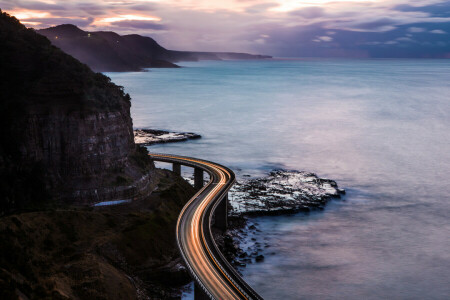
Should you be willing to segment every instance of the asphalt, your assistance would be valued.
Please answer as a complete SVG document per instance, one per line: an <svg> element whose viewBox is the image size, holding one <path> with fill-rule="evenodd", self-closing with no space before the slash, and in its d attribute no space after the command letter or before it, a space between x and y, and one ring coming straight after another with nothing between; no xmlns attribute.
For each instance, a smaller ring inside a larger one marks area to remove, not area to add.
<svg viewBox="0 0 450 300"><path fill-rule="evenodd" d="M213 237L212 230L215 209L225 197L235 181L235 175L229 168L209 161L188 157L164 154L149 154L156 161L175 163L201 169L210 175L210 179L188 202L182 210L178 219L176 236L179 249L184 260L191 274L199 287L208 296L212 299L262 299L242 278L223 256L216 244Z"/></svg>

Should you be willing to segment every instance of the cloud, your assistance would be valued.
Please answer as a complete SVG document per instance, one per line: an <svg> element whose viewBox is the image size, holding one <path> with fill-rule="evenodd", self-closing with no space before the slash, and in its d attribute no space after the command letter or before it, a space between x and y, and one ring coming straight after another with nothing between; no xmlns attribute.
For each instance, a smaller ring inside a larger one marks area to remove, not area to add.
<svg viewBox="0 0 450 300"><path fill-rule="evenodd" d="M434 29L436 30L431 30L430 33L437 34L444 34L448 33L444 31L439 29Z"/></svg>
<svg viewBox="0 0 450 300"><path fill-rule="evenodd" d="M30 24L30 26L44 28L46 28L63 24L71 24L75 25L79 27L84 27L88 26L93 23L93 18L88 17L86 18L66 18L63 17L59 18L32 18L26 19L25 24L26 25ZM35 25L32 24L37 24Z"/></svg>
<svg viewBox="0 0 450 300"><path fill-rule="evenodd" d="M398 25L398 21L395 20L390 18L381 18L379 19L368 22L356 23L353 28L354 29L370 31L388 31L396 28L392 25Z"/></svg>
<svg viewBox="0 0 450 300"><path fill-rule="evenodd" d="M280 5L277 3L273 2L269 2L267 3L263 3L250 6L245 9L245 12L250 13L257 14L262 13L266 11L271 8L277 7Z"/></svg>
<svg viewBox="0 0 450 300"><path fill-rule="evenodd" d="M20 8L25 8L29 10L48 11L63 11L67 9L67 6L50 2L50 3L43 1L21 1L13 0L7 1L9 0L2 0L4 1L0 1L0 6L3 10L7 10L12 9L17 7Z"/></svg>
<svg viewBox="0 0 450 300"><path fill-rule="evenodd" d="M409 30L408 31L412 33L420 33L425 31L425 29L424 28L416 27L411 27L407 29Z"/></svg>
<svg viewBox="0 0 450 300"><path fill-rule="evenodd" d="M171 49L215 51L237 51L268 54L279 56L321 56L382 57L390 55L412 57L438 57L450 52L447 33L450 32L450 1L430 0L379 0L375 1L355 0L322 0L308 1L286 0L168 0L151 1L131 0L72 0L62 1L40 0L0 0L0 7L7 12L34 12L39 14L22 14L27 25L42 28L63 23L71 23L79 26L84 30L109 30L124 34L134 33L151 36L163 45Z"/></svg>
<svg viewBox="0 0 450 300"><path fill-rule="evenodd" d="M400 37L396 39L396 41L403 42L412 42L416 41L411 38L406 36L407 37Z"/></svg>
<svg viewBox="0 0 450 300"><path fill-rule="evenodd" d="M328 36L319 36L321 37L317 37L317 40L325 42L329 42L333 41L333 38Z"/></svg>
<svg viewBox="0 0 450 300"><path fill-rule="evenodd" d="M431 3L427 3L427 1L416 1L417 3L416 5L412 5L408 3L395 6L393 9L400 11L407 12L421 12L426 13L430 16L435 17L448 17L450 10L450 1L431 1ZM421 2L425 2L422 6L420 2ZM403 2L408 2L407 0Z"/></svg>
<svg viewBox="0 0 450 300"><path fill-rule="evenodd" d="M121 28L135 28L140 29L159 30L164 30L168 27L164 25L153 21L130 20L122 20L124 21L111 22L111 26Z"/></svg>
<svg viewBox="0 0 450 300"><path fill-rule="evenodd" d="M308 19L312 19L319 18L325 16L325 9L321 7L314 6L312 7L308 7L292 11L293 12L290 12L291 15L298 16Z"/></svg>

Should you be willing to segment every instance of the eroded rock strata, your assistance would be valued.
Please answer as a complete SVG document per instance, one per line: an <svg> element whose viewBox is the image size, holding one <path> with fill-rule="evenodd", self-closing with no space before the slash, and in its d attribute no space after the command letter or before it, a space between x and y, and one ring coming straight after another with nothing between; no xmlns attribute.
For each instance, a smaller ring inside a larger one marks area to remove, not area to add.
<svg viewBox="0 0 450 300"><path fill-rule="evenodd" d="M1 202L0 214L17 209L43 206L53 202L72 204L85 204L114 199L132 199L146 196L151 192L148 188L154 166L146 154L146 149L135 146L130 111L130 96L124 93L122 88L112 83L108 77L92 71L85 65L53 46L48 39L27 28L3 12L0 16L0 89L1 93L0 114L1 141L0 156L0 190L3 197Z"/></svg>

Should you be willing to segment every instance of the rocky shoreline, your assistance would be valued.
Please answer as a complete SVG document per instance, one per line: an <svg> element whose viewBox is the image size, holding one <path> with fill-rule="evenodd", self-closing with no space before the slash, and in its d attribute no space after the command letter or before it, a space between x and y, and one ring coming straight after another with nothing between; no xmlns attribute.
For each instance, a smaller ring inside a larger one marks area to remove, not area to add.
<svg viewBox="0 0 450 300"><path fill-rule="evenodd" d="M213 228L213 232L215 240L225 257L239 272L249 264L263 262L266 255L276 255L275 251L270 251L271 245L262 236L259 224L255 221L254 216L264 216L290 214L301 212L309 212L313 210L321 210L331 199L338 199L345 194L345 190L338 187L337 183L331 179L321 178L315 174L310 172L290 170L274 170L264 177L253 178L249 175L243 175L241 179L236 182L229 193L229 205L228 228L225 233ZM136 144L148 145L159 143L178 142L202 137L193 133L180 133L147 129L134 130ZM192 283L180 289L182 293L192 294ZM192 176L183 178L192 185L194 180Z"/></svg>
<svg viewBox="0 0 450 300"><path fill-rule="evenodd" d="M346 191L337 187L337 183L329 179L319 178L316 174L302 171L293 171L277 170L269 173L267 177L244 180L237 182L230 191L230 201L231 209L230 214L235 216L244 215L269 215L291 213L302 211L308 211L314 208L322 208L331 198L340 198Z"/></svg>
<svg viewBox="0 0 450 300"><path fill-rule="evenodd" d="M147 146L155 144L177 142L179 142L201 138L201 135L195 133L187 132L172 132L160 130L148 129L134 129L134 137L135 143L140 145Z"/></svg>
<svg viewBox="0 0 450 300"><path fill-rule="evenodd" d="M327 202L333 199L338 199L345 194L344 190L339 188L335 181L318 177L316 174L298 171L291 171L277 170L271 172L265 177L242 180L236 183L230 191L229 212L229 227L225 234L215 233L215 239L221 250L227 259L238 271L250 264L264 261L266 255L277 255L272 251L268 251L270 244L260 237L260 230L254 216L289 214L300 212L307 212L318 209L323 209Z"/></svg>

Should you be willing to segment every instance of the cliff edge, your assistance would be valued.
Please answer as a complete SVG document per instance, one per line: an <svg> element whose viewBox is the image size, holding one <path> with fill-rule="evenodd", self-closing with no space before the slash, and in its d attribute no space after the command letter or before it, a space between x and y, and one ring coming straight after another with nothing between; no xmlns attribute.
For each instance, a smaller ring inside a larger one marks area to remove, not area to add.
<svg viewBox="0 0 450 300"><path fill-rule="evenodd" d="M1 93L0 110L0 193L2 197L0 204L0 215L22 209L31 209L55 203L76 204L89 204L106 200L127 199L134 199L146 196L151 192L149 187L154 167L147 155L146 150L135 145L133 137L132 122L130 114L130 96L123 92L123 88L112 83L108 77L94 72L88 67L52 45L47 38L24 26L16 19L0 11L0 89Z"/></svg>

